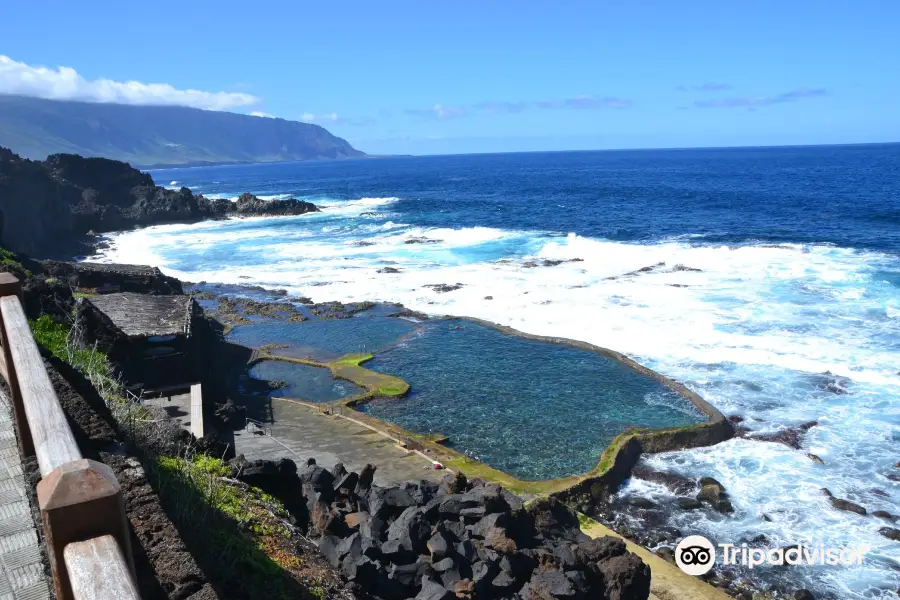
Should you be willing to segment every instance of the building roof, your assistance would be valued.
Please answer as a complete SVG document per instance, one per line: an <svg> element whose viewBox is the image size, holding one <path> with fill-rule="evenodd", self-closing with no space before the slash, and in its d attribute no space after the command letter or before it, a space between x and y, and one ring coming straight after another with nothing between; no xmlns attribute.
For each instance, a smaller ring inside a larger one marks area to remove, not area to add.
<svg viewBox="0 0 900 600"><path fill-rule="evenodd" d="M111 320L114 325L129 337L136 337L186 334L190 332L190 325L195 303L189 295L150 295L125 292L97 296L85 300Z"/></svg>
<svg viewBox="0 0 900 600"><path fill-rule="evenodd" d="M160 271L155 267L144 265L118 264L112 263L75 262L68 262L76 271L87 271L101 273L112 273L136 276L157 276L161 275Z"/></svg>

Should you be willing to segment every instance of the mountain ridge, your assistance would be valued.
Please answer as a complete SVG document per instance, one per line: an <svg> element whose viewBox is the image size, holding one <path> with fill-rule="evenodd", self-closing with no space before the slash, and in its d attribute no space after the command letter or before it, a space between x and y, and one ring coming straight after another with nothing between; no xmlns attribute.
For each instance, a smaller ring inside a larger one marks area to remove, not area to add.
<svg viewBox="0 0 900 600"><path fill-rule="evenodd" d="M106 104L64 100L53 100L0 94L0 146L11 148L22 157L39 160L56 153L78 154L87 157L105 157L144 167L181 166L355 158L366 155L320 126L310 123L177 106Z"/></svg>

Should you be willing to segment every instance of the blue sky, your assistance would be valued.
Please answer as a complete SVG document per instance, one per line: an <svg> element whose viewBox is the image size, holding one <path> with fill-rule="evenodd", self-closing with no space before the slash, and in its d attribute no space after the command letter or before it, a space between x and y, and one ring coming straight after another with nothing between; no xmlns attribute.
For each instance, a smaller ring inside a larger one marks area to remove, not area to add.
<svg viewBox="0 0 900 600"><path fill-rule="evenodd" d="M900 1L877 1L629 2L398 2L243 2L186 0L145 2L0 1L0 92L138 103L177 103L316 122L370 153L443 153L580 149L876 142L900 140Z"/></svg>

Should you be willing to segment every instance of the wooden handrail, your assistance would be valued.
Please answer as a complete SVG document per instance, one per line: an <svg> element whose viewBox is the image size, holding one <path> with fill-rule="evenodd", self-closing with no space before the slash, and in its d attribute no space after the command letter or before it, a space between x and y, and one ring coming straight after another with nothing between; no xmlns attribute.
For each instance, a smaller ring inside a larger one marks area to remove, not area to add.
<svg viewBox="0 0 900 600"><path fill-rule="evenodd" d="M36 457L41 475L36 491L46 546L57 600L117 599L140 599L134 582L130 535L120 486L112 470L107 465L83 458L48 374L23 310L21 283L9 273L0 273L0 343L2 347L2 374L9 385L18 436L23 455Z"/></svg>
<svg viewBox="0 0 900 600"><path fill-rule="evenodd" d="M131 578L128 565L116 541L112 536L108 535L68 544L64 551L64 560L70 579L74 600L140 600L140 596Z"/></svg>
<svg viewBox="0 0 900 600"><path fill-rule="evenodd" d="M81 454L45 368L20 302L16 296L0 297L0 309L10 354L14 365L24 408L31 434L32 441L42 477L47 475L59 466L81 459Z"/></svg>

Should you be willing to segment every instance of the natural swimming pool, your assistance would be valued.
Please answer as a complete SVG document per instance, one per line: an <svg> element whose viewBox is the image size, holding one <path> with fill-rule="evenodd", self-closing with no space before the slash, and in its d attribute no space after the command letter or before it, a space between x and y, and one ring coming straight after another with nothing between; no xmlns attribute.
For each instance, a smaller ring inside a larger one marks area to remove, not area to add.
<svg viewBox="0 0 900 600"><path fill-rule="evenodd" d="M284 386L270 391L268 396L296 398L313 402L333 402L343 398L355 396L366 391L350 382L333 378L328 370L324 368L272 360L264 360L252 366L248 374L253 378L259 380L284 382Z"/></svg>
<svg viewBox="0 0 900 600"><path fill-rule="evenodd" d="M449 438L447 446L524 480L540 480L584 473L592 469L609 443L628 427L671 427L695 424L706 420L684 397L650 377L595 351L506 334L492 327L469 321L441 320L418 323L396 318L361 316L349 319L237 326L229 335L229 340L249 346L281 344L290 346L277 352L328 359L365 348L376 356L364 367L403 378L412 386L405 398L375 400L356 407L360 411L418 433L441 433ZM313 382L308 368L329 379L327 370L266 360L252 367L289 383L275 394L310 400L328 386L326 381ZM250 375L270 380L258 370Z"/></svg>

